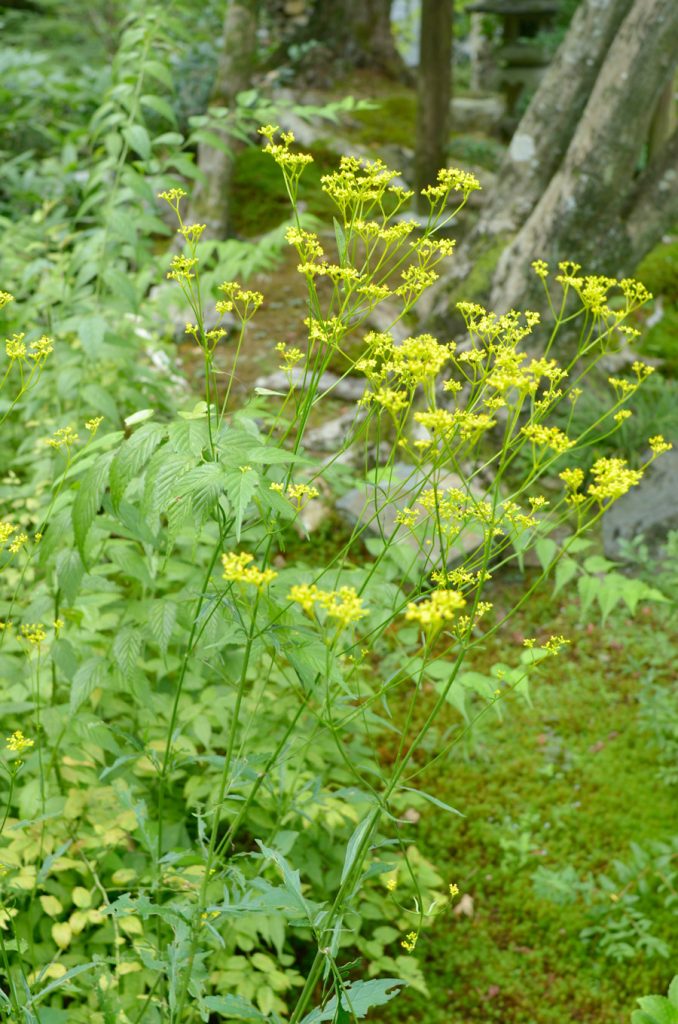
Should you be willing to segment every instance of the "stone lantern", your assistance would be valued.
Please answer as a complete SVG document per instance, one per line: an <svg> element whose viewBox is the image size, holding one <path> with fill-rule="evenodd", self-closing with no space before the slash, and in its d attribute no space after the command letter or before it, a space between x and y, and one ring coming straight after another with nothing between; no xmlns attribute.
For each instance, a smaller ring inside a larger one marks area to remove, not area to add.
<svg viewBox="0 0 678 1024"><path fill-rule="evenodd" d="M508 126L512 128L519 113L518 108L520 99L525 90L535 88L551 56L539 39L540 34L549 30L560 7L560 0L477 0L466 8L477 21L482 14L491 14L500 18L502 25L501 37L496 45L490 47L489 60L485 59L483 68L474 75L475 84L485 90L501 92L505 96Z"/></svg>

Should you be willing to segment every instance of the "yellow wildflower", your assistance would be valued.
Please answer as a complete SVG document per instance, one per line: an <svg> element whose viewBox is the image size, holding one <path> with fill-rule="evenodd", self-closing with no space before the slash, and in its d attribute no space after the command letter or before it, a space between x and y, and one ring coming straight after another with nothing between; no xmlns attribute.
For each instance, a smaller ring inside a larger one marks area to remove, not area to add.
<svg viewBox="0 0 678 1024"><path fill-rule="evenodd" d="M456 616L457 612L466 605L466 600L461 592L454 590L444 590L440 589L433 592L429 598L422 601L409 603L405 616L407 620L418 622L425 631L437 630L446 622L452 621Z"/></svg>
<svg viewBox="0 0 678 1024"><path fill-rule="evenodd" d="M16 730L12 735L6 738L6 749L11 752L22 753L26 750L34 746L34 740L25 738L21 730Z"/></svg>
<svg viewBox="0 0 678 1024"><path fill-rule="evenodd" d="M413 952L416 946L418 937L417 933L413 931L413 932L408 933L406 937L401 942L401 946L409 953Z"/></svg>
<svg viewBox="0 0 678 1024"><path fill-rule="evenodd" d="M657 435L650 438L648 443L655 456L673 449L673 444L666 441L662 435Z"/></svg>
<svg viewBox="0 0 678 1024"><path fill-rule="evenodd" d="M259 589L269 584L279 574L270 568L261 570L255 566L250 565L254 558L252 554L247 552L235 553L231 552L222 554L223 579L233 582L240 582L254 585Z"/></svg>

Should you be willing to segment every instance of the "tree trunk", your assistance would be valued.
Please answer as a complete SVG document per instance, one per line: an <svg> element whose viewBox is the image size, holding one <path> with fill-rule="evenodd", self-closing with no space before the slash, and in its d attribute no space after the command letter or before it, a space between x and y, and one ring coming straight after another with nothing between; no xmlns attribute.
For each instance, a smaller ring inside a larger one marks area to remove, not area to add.
<svg viewBox="0 0 678 1024"><path fill-rule="evenodd" d="M251 87L253 71L256 65L257 45L258 0L231 0L227 6L224 20L223 43L215 81L210 100L210 106L231 108L238 93ZM209 237L226 238L229 226L229 192L235 157L243 144L224 133L222 135L227 151L203 143L199 144L197 158L198 166L205 176L205 181L195 188L190 219L206 224Z"/></svg>
<svg viewBox="0 0 678 1024"><path fill-rule="evenodd" d="M454 260L429 298L431 319L435 323L446 318L465 280L472 274L483 279L481 292L474 296L481 301L488 298L493 267L503 246L527 220L563 160L590 96L591 92L614 37L635 0L582 0L571 21L566 37L554 57L515 132L497 175L496 181L477 222L458 250ZM489 267L478 274L479 261Z"/></svg>
<svg viewBox="0 0 678 1024"><path fill-rule="evenodd" d="M498 174L497 186L483 215L479 233L492 235L516 231L532 211L564 157L587 103L601 67L618 30L633 4L633 0L583 0L574 15L564 41L557 51L515 132Z"/></svg>
<svg viewBox="0 0 678 1024"><path fill-rule="evenodd" d="M661 237L663 233L678 221L678 127L656 158L638 179L624 211L624 217L628 248L626 260L630 268L634 268Z"/></svg>
<svg viewBox="0 0 678 1024"><path fill-rule="evenodd" d="M518 235L502 254L493 280L492 305L499 310L529 302L534 289L530 261L538 257L549 260L575 259L589 270L609 273L633 269L622 218L625 200L633 187L633 172L646 139L648 110L652 111L675 65L678 49L678 5L675 0L636 0L611 45L564 160Z"/></svg>
<svg viewBox="0 0 678 1024"><path fill-rule="evenodd" d="M451 80L453 13L453 0L423 0L421 10L418 85L417 127L415 158L415 185L418 190L435 182L438 170L446 165L451 97Z"/></svg>
<svg viewBox="0 0 678 1024"><path fill-rule="evenodd" d="M330 58L339 70L360 67L376 70L389 77L402 78L406 73L404 62L395 45L391 29L390 15L392 0L315 0L308 23L303 33L304 38L318 41L329 53Z"/></svg>

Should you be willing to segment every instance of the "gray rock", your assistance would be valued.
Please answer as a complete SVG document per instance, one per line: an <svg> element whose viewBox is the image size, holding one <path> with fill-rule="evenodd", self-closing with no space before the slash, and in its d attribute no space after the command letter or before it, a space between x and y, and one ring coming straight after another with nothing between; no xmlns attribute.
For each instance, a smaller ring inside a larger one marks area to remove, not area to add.
<svg viewBox="0 0 678 1024"><path fill-rule="evenodd" d="M455 97L451 104L451 119L454 130L459 132L472 131L491 133L498 131L501 125L506 112L506 105L504 100L499 94L480 98L466 97Z"/></svg>
<svg viewBox="0 0 678 1024"><path fill-rule="evenodd" d="M340 377L333 373L327 371L321 375L318 384L319 392L329 391L331 397L340 399L344 401L356 401L362 397L366 387L365 380L350 376ZM288 389L288 375L282 371L276 371L256 379L255 387L265 388L286 393ZM296 367L291 370L291 378L293 385L297 388L302 388L304 384L304 368Z"/></svg>
<svg viewBox="0 0 678 1024"><path fill-rule="evenodd" d="M382 479L376 486L369 484L363 488L350 490L336 502L336 509L351 526L363 524L368 535L388 537L390 542L408 550L422 575L428 575L434 569L440 567L440 544L435 538L430 544L420 541L408 526L396 524L396 515L402 509L413 504L426 478L425 473L405 463L396 463L389 478ZM448 561L449 565L457 564L477 548L482 541L481 530L471 528L463 531L455 544ZM444 475L438 482L439 489L464 488L463 480L454 473ZM479 499L484 496L473 488L474 497Z"/></svg>
<svg viewBox="0 0 678 1024"><path fill-rule="evenodd" d="M603 542L606 556L613 559L620 557L619 540L630 540L642 534L651 551L657 554L665 542L669 531L678 529L678 449L662 454L648 470L640 483L615 503L603 518Z"/></svg>

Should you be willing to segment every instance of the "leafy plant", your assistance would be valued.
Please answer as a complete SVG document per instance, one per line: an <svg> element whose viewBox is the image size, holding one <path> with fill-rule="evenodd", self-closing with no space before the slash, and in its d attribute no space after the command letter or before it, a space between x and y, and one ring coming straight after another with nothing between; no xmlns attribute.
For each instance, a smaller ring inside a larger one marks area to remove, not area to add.
<svg viewBox="0 0 678 1024"><path fill-rule="evenodd" d="M594 461L588 481L574 468L564 470L551 506L537 488L559 457L596 438L577 439L551 424L551 413L581 382L647 294L636 282L621 281L615 312L606 301L611 284L562 266L558 287L577 299L584 330L576 363L561 368L549 354L528 361L519 344L539 326L536 314L496 316L473 304L461 305L473 346L464 353L425 334L396 343L391 330L367 332L366 321L380 302L395 303L394 326L406 318L453 246L437 234L479 185L468 173L446 169L426 191L431 215L423 230L403 216L411 195L382 163L346 158L321 183L335 207L333 258L299 220L300 179L311 158L268 124L265 149L281 169L295 224L287 232L307 288L307 347L277 346L289 387L239 404L232 384L263 295L232 281L222 282L214 310L201 263L203 225L183 222L181 188L164 190L185 248L168 256L169 275L187 303L186 332L203 361L203 394L188 401L166 392L132 408L125 390L110 424L92 415L82 445L77 382L74 403L54 399L52 416L67 415L44 445L29 430L23 462L39 453L42 488L32 504L19 488L14 513L25 522L26 540L3 576L0 669L8 685L7 812L0 843L3 878L2 949L8 984L0 999L10 1019L89 1021L187 1022L221 1016L297 1024L361 1018L409 985L426 986L413 956L422 929L458 895L457 885L417 853L409 837L413 800L454 816L459 810L417 785L421 774L452 752L479 718L499 709L567 645L566 637L524 638L517 670L499 661L487 675L465 665L516 609L495 616L487 596L491 575L567 523L570 530L518 603L518 608L641 473L619 460ZM132 18L114 79L93 120L107 174L92 175L66 252L67 288L48 303L59 331L78 338L97 370L126 347L125 312L143 316L151 264L142 221L129 229L112 218L164 168L164 148L145 121L137 64L153 76L155 18ZM359 452L357 480L366 503L348 539L323 562L297 543L303 509L333 489L348 449ZM331 359L365 382L342 444L328 460L315 457L305 440L310 420L335 386L323 377ZM599 427L604 431L650 371L637 363ZM451 703L464 721L433 749L431 728ZM503 439L488 458L479 456L501 412ZM670 446L655 435L647 465ZM512 471L521 450L528 453L521 478ZM10 352L21 377L29 357Z"/></svg>

